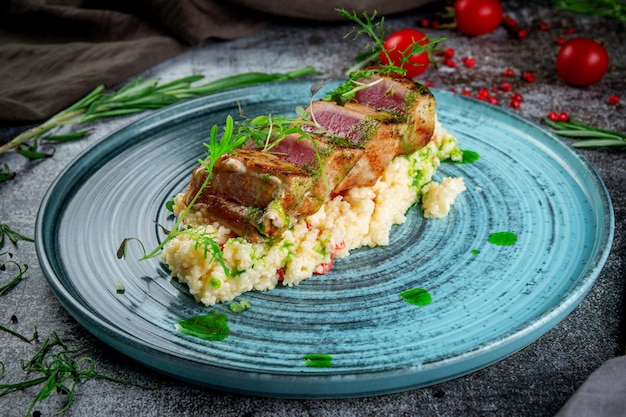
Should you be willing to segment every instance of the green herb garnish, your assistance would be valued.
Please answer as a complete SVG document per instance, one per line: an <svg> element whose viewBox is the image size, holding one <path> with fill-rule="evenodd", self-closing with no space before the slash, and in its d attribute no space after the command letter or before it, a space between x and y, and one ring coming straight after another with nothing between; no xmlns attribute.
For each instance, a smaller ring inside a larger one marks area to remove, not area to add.
<svg viewBox="0 0 626 417"><path fill-rule="evenodd" d="M245 300L239 300L241 301L236 301L232 302L229 306L229 310L235 313L241 313L251 307L251 303L249 301Z"/></svg>
<svg viewBox="0 0 626 417"><path fill-rule="evenodd" d="M617 18L623 21L626 21L626 4L617 0L537 0L538 3L552 6L561 11L569 11L574 13Z"/></svg>
<svg viewBox="0 0 626 417"><path fill-rule="evenodd" d="M14 178L15 176L15 172L11 171L8 165L9 164L4 163L0 168L0 182L2 182L10 180Z"/></svg>
<svg viewBox="0 0 626 417"><path fill-rule="evenodd" d="M28 265L26 264L21 265L13 259L13 255L9 252L0 252L0 272L6 271L9 266L13 266L17 268L17 274L6 283L0 286L0 295L1 295L13 288L23 279L28 269ZM35 240L22 234L12 229L6 224L0 224L0 248L4 247L5 239L9 239L10 242L16 245L19 240L30 242Z"/></svg>
<svg viewBox="0 0 626 417"><path fill-rule="evenodd" d="M65 403L61 409L56 412L59 414L65 412L72 405L77 384L82 381L95 378L149 389L131 381L123 380L99 373L95 369L94 359L80 355L86 348L70 348L69 344L70 340L61 339L56 332L52 332L51 336L44 341L40 349L26 362L22 362L22 370L28 374L29 379L16 383L0 383L0 397L18 391L34 387L41 386L25 415L26 417L30 416L35 406L46 399L54 392L61 392L65 394ZM5 368L4 363L0 362L0 379L5 375ZM29 341L23 334L21 340Z"/></svg>
<svg viewBox="0 0 626 417"><path fill-rule="evenodd" d="M22 240L30 242L34 242L34 239L26 236L18 232L13 230L6 224L0 224L0 247L3 247L5 237L9 239L13 244L17 244L17 240Z"/></svg>

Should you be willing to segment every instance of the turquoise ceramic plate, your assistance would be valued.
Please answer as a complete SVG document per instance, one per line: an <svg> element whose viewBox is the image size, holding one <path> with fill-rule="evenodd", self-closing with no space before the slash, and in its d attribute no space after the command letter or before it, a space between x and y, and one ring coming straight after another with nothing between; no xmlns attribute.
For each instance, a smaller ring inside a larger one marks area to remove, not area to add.
<svg viewBox="0 0 626 417"><path fill-rule="evenodd" d="M156 246L163 235L156 223L173 224L164 205L173 195L184 190L213 124L222 125L228 114L238 115L238 102L248 115L292 113L295 106L308 103L309 82L303 81L248 88L191 101L156 112L98 142L66 168L51 187L42 204L36 225L37 248L42 268L56 296L75 319L104 342L149 367L193 383L249 394L284 397L351 397L395 392L441 382L489 365L527 345L557 324L581 301L594 282L608 255L615 225L608 193L596 173L580 155L538 125L500 108L441 91L437 92L439 121L459 139L462 148L477 152L481 158L473 164L442 164L438 176L464 176L468 190L459 197L448 218L426 221L415 208L404 225L394 228L389 247L358 250L338 261L330 274L312 278L295 287L244 295L253 307L241 314L231 313L225 304L207 308L195 302L184 287L169 277L157 260L139 261L136 245L126 260L116 259L116 250L124 238L139 237L148 249ZM211 312L226 314L230 335L222 341L205 341L179 334L173 324L181 319ZM434 299L430 305L419 307L405 302L398 294L413 287L425 288ZM487 242L490 234L503 231L514 233L518 240L513 246L499 246ZM308 354L328 354L333 364L325 368L309 368L303 359ZM125 294L115 292L118 280L125 286Z"/></svg>

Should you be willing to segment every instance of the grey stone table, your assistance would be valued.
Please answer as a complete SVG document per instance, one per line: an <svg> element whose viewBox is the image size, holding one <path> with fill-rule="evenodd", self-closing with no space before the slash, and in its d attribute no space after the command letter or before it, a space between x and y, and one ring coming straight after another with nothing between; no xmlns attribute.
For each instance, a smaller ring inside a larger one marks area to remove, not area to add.
<svg viewBox="0 0 626 417"><path fill-rule="evenodd" d="M42 275L32 243L20 242L16 248L7 241L2 251L11 251L16 261L30 265L24 281L0 298L0 323L28 335L36 325L41 339L28 344L5 332L0 332L0 357L7 371L0 383L15 382L19 376L20 360L30 358L45 337L56 331L60 336L75 338L87 346L86 355L94 359L98 372L159 388L151 390L95 379L88 380L77 385L74 402L64 415L71 416L374 416L384 415L465 416L553 416L596 368L609 359L624 354L623 303L626 256L626 152L613 149L592 149L580 151L597 170L611 194L616 220L615 238L609 258L590 293L568 317L529 346L491 366L444 383L400 393L362 399L294 400L249 397L193 386L146 369L109 348L76 323L55 298ZM508 79L524 99L516 112L538 122L549 110L564 111L595 126L626 132L626 107L608 105L608 95L616 94L626 101L626 39L623 26L618 20L559 12L531 3L508 1L504 3L507 14L532 28L525 40L512 39L504 28L480 37L470 38L449 29L424 29L434 37L446 36L443 46L453 48L459 64L455 69L442 64L431 67L422 79L432 83L435 88L473 91L500 85L504 68L513 68L518 76ZM340 77L353 58L358 45L342 39L352 24L320 24L279 22L249 37L235 41L211 43L180 55L147 71L144 75L161 77L165 81L189 74L204 74L208 80L245 71L283 72L311 63L330 77ZM91 136L81 141L56 146L56 153L51 159L29 163L14 152L0 156L0 163L7 163L18 175L11 181L0 184L0 222L32 237L38 206L52 181L72 159L88 146L141 116L135 116L94 122ZM578 35L604 39L612 58L610 71L599 83L583 89L564 84L555 72L556 38L572 26ZM23 416L37 392L33 388L0 397L0 416ZM392 29L416 25L429 11L421 10L386 18ZM35 408L47 417L60 408L66 396L55 392ZM24 126L2 126L0 140L5 142ZM518 74L532 70L537 80L533 83L523 82ZM474 68L466 68L459 58L470 55L477 61ZM508 94L499 92L500 106L509 107ZM548 31L537 30L540 22L549 23Z"/></svg>

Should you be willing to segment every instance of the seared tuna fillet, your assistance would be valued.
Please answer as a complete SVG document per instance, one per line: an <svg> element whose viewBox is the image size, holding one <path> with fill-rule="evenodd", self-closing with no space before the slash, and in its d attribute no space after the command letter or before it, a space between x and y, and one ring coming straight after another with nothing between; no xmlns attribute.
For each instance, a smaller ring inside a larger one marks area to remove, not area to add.
<svg viewBox="0 0 626 417"><path fill-rule="evenodd" d="M356 92L354 99L341 105L327 100L313 101L307 109L309 116L304 124L293 123L305 130L282 137L277 132L264 151L254 146L252 139L242 148L231 154L225 155L215 162L211 179L195 202L195 209L202 210L205 217L223 224L237 234L253 242L278 237L291 225L293 218L315 214L332 194L339 194L351 188L374 185L395 157L413 153L431 140L435 124L435 101L428 89L403 76L373 76L359 80L370 86ZM201 166L194 170L184 200L186 206L191 203L207 178L207 171Z"/></svg>
<svg viewBox="0 0 626 417"><path fill-rule="evenodd" d="M288 212L293 210L303 199L305 192L309 191L313 185L313 177L303 168L287 161L271 153L257 151L252 149L240 148L234 153L225 155L216 161L214 166L211 180L198 199L200 202L207 194L215 194L232 201L240 205L261 208L266 208L273 200L279 200L282 207ZM193 171L190 186L185 197L186 205L192 200L206 179L206 170L201 166Z"/></svg>
<svg viewBox="0 0 626 417"><path fill-rule="evenodd" d="M427 144L430 140L434 131L435 123L435 98L428 89L409 78L399 74L394 74L388 76L374 75L368 78L359 79L360 82L372 84L370 87L362 89L356 92L355 99L358 103L380 111L390 112L399 116L407 125L407 131L399 138L400 154L410 154Z"/></svg>

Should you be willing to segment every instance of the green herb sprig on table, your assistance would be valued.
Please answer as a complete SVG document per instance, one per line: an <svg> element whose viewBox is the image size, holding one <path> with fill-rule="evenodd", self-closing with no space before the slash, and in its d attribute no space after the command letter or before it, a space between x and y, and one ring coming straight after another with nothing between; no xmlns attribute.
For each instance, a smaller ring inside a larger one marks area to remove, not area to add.
<svg viewBox="0 0 626 417"><path fill-rule="evenodd" d="M159 79L150 79L138 78L116 91L107 91L103 85L97 87L85 97L66 109L58 113L42 124L22 133L6 144L0 147L0 154L16 148L18 152L30 159L44 158L49 156L38 149L38 141L42 139L53 141L67 141L80 139L89 134L88 130L77 131L66 135L51 135L53 130L62 126L88 123L103 118L133 114L152 109L157 109L192 98L240 87L264 83L283 81L320 73L310 65L297 70L285 73L248 72L225 77L200 85L191 85L205 77L201 75L187 76L159 86Z"/></svg>
<svg viewBox="0 0 626 417"><path fill-rule="evenodd" d="M45 340L39 350L27 361L21 363L22 370L28 374L28 379L15 383L0 383L0 397L35 386L41 386L25 415L27 417L32 414L34 407L55 392L66 394L65 405L54 414L66 412L73 402L77 384L84 380L97 378L123 384L136 386L145 389L152 389L140 385L132 381L120 379L97 372L95 368L95 363L93 359L83 355L85 347L74 348L70 347L71 340L61 338L54 330L50 337ZM0 361L0 379L5 375L5 364ZM22 340L31 343L29 339L25 336L19 335Z"/></svg>
<svg viewBox="0 0 626 417"><path fill-rule="evenodd" d="M626 21L626 3L621 2L618 0L537 0L538 3L551 6L558 10L565 11L569 11L575 13L599 16L617 18L623 21Z"/></svg>
<svg viewBox="0 0 626 417"><path fill-rule="evenodd" d="M592 126L570 117L568 121L553 121L546 117L543 121L553 132L561 136L569 138L578 139L570 144L574 147L580 148L605 147L622 147L626 148L626 134L608 130L596 128Z"/></svg>

